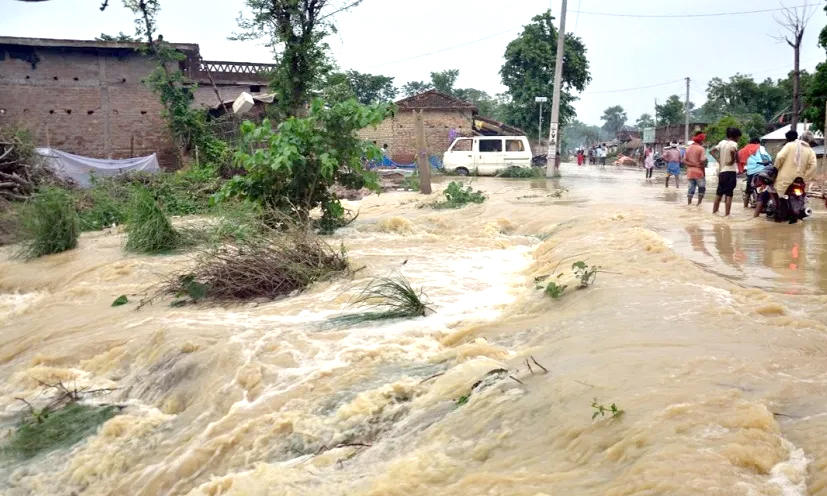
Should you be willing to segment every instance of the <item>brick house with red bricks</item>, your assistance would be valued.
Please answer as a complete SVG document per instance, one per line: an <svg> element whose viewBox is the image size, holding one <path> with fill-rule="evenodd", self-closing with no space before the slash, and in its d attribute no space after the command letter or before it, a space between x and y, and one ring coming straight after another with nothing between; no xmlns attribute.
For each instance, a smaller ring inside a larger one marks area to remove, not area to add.
<svg viewBox="0 0 827 496"><path fill-rule="evenodd" d="M394 116L383 121L376 129L370 128L362 130L359 135L363 138L374 142L380 147L388 143L389 155L396 163L412 163L416 156L415 112L422 110L425 129L425 140L429 155L441 157L452 141L451 136L470 136L474 134L473 119L478 111L475 105L455 97L434 90L430 90L395 102L399 109Z"/></svg>
<svg viewBox="0 0 827 496"><path fill-rule="evenodd" d="M161 113L163 109L157 97L141 82L155 67L155 62L137 50L142 44L121 42L0 37L0 126L23 126L32 132L38 146L47 146L71 153L98 158L122 158L157 154L162 167L175 168L177 155L171 135ZM259 74L273 65L238 62L202 61L198 44L171 44L187 56L178 67L187 77L200 85L195 91L196 105L213 106L219 101L211 82L211 75L223 100L234 99L243 91L258 93L268 84Z"/></svg>

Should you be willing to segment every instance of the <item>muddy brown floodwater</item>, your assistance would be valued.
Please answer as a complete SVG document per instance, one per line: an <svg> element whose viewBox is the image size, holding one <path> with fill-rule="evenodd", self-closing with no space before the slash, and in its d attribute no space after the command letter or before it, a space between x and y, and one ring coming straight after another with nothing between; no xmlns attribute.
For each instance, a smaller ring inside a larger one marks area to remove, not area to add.
<svg viewBox="0 0 827 496"><path fill-rule="evenodd" d="M564 165L562 180L474 180L490 196L487 202L451 212L417 208L429 198L407 192L362 199L359 221L331 240L344 243L355 266L367 266L356 279L322 284L301 295L273 303L227 307L109 307L118 295L140 293L187 260L185 255L149 258L123 254L118 233L84 234L78 250L27 263L10 260L5 249L0 264L0 425L7 432L22 406L14 397L37 398L39 380L123 388L101 399L129 405L80 445L23 463L0 464L0 495L23 495L316 495L827 495L827 237L827 216L822 209L801 225L778 225L752 219L737 205L730 220L711 215L711 202L701 208L685 206L685 192L647 183L638 171L606 171ZM387 274L397 269L428 294L436 312L425 318L341 328L327 324L371 276ZM603 267L592 288L576 291L569 267L577 259ZM570 289L555 301L536 289L535 277L558 273ZM591 419L593 399L626 411L619 419ZM549 371L529 370L524 361L531 355ZM487 372L505 367L516 380ZM462 405L456 403L484 378Z"/></svg>

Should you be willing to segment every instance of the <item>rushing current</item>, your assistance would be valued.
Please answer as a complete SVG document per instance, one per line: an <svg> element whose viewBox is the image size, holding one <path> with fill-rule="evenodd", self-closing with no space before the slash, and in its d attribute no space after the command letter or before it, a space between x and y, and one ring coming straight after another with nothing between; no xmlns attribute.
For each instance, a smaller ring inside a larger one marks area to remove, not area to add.
<svg viewBox="0 0 827 496"><path fill-rule="evenodd" d="M299 295L274 302L222 307L109 306L122 293L135 300L170 272L188 262L187 255L144 257L125 254L117 231L85 234L76 250L26 263L10 258L11 247L0 251L0 437L13 428L25 406L15 398L38 398L43 380L119 390L93 399L127 406L80 444L23 462L0 463L0 495L270 496L285 495L602 495L827 495L827 216L819 204L814 217L794 226L755 220L735 202L731 219L711 215L711 196L701 208L686 205L685 189L665 189L661 177L647 183L642 172L564 165L562 178L554 180L473 179L472 185L489 195L486 203L448 211L420 207L436 198L410 193L387 193L350 204L361 216L329 241L346 246L356 276L320 284ZM429 296L434 313L419 319L336 327L328 323L371 278L399 271ZM578 260L601 267L593 286L577 290L570 266ZM540 280L569 285L556 301L537 289ZM620 417L592 417L594 401L624 410Z"/></svg>

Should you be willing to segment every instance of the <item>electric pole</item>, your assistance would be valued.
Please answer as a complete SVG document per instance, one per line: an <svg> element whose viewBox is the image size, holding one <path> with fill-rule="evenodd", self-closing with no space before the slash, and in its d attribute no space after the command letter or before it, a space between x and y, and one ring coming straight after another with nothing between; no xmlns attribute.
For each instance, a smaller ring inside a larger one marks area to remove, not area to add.
<svg viewBox="0 0 827 496"><path fill-rule="evenodd" d="M685 134L684 145L689 142L689 136L690 116L689 112L690 112L689 104L690 94L690 79L688 76L686 79L686 90L685 113Z"/></svg>
<svg viewBox="0 0 827 496"><path fill-rule="evenodd" d="M538 140L538 149L540 149L542 144L542 137L543 115L543 104L548 101L547 97L535 97L535 102L540 104L539 117Z"/></svg>
<svg viewBox="0 0 827 496"><path fill-rule="evenodd" d="M556 168L557 154L559 131L559 116L561 93L563 60L565 45L565 28L567 9L567 0L562 0L560 19L560 25L558 33L557 48L554 81L554 85L551 117L548 148L546 172L546 177L552 177Z"/></svg>

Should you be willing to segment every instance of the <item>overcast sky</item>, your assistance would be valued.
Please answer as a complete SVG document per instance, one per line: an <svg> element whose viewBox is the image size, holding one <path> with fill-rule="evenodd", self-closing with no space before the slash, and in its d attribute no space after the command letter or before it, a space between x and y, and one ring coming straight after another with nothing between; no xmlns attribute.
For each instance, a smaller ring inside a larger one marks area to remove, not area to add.
<svg viewBox="0 0 827 496"><path fill-rule="evenodd" d="M737 72L752 74L758 79L783 77L792 68L793 49L772 39L779 30L771 12L703 18L634 18L598 15L585 13L661 15L724 13L780 8L781 0L640 0L620 2L616 0L569 0L567 30L583 38L587 48L593 80L576 105L579 119L597 125L604 109L612 105L623 105L632 122L643 112L653 113L654 98L664 100L671 94L685 95L684 77L692 77L691 101L703 104L707 81L713 77L727 78ZM499 75L505 47L532 17L551 7L555 17L559 14L560 0L416 0L364 0L361 6L338 17L339 33L328 40L340 67L394 77L398 87L409 80L427 80L431 71L459 68L459 87L475 87L493 94L503 91ZM53 0L41 3L26 3L15 0L0 0L0 35L58 38L91 39L100 34L134 33L133 15L116 0L103 12L99 11L100 0ZM204 59L265 62L270 61L269 50L252 42L233 42L226 39L236 28L235 20L244 6L244 0L163 0L158 29L168 41L199 43ZM805 35L801 67L811 70L827 57L817 45L818 34L827 22L822 0L786 0L786 6L819 5ZM629 91L614 91L654 85L659 86Z"/></svg>

